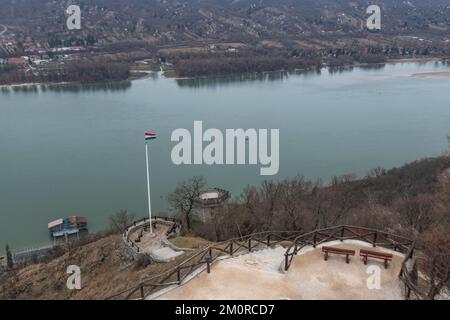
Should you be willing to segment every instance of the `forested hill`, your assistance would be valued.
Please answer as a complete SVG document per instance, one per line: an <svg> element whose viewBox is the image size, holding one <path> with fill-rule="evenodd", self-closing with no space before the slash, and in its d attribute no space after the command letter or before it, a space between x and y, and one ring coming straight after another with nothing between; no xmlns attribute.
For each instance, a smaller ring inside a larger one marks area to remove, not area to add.
<svg viewBox="0 0 450 320"><path fill-rule="evenodd" d="M387 36L400 35L411 35L431 38L448 35L450 24L450 0L412 0L408 1L392 0L355 1L341 0L126 0L89 0L67 1L45 0L1 0L0 22L17 28L22 32L31 34L33 38L62 34L66 32L64 10L72 3L80 6L82 11L83 27L79 33L90 34L100 41L110 42L133 39L168 44L186 41L233 41L254 42L263 39L285 40L319 36L362 36L368 32L364 27L368 15L365 11L370 4L378 4L382 11L382 33Z"/></svg>

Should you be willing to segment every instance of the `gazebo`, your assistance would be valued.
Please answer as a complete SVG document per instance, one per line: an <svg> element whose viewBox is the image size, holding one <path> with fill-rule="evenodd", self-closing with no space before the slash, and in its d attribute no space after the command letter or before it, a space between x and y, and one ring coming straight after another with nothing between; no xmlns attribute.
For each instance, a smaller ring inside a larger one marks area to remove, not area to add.
<svg viewBox="0 0 450 320"><path fill-rule="evenodd" d="M200 209L196 214L197 218L202 222L206 222L210 221L214 214L214 212L217 208L221 208L226 206L229 198L230 198L230 194L228 191L218 188L214 188L206 191L200 194L196 201Z"/></svg>

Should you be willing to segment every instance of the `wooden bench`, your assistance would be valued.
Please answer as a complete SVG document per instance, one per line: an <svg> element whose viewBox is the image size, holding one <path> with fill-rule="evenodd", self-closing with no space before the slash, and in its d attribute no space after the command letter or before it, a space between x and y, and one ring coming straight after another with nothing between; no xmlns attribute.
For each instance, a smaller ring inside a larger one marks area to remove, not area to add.
<svg viewBox="0 0 450 320"><path fill-rule="evenodd" d="M374 258L384 260L384 265L387 270L388 266L388 261L391 261L393 257L393 255L392 254L376 251L369 250L365 249L360 249L360 253L359 255L363 257L364 263L366 266L369 257L372 258Z"/></svg>
<svg viewBox="0 0 450 320"><path fill-rule="evenodd" d="M354 256L355 254L355 250L344 249L333 247L323 246L321 251L325 253L324 258L325 261L329 260L328 259L329 253L337 254L346 255L346 263L348 264L350 261L349 257L350 255Z"/></svg>

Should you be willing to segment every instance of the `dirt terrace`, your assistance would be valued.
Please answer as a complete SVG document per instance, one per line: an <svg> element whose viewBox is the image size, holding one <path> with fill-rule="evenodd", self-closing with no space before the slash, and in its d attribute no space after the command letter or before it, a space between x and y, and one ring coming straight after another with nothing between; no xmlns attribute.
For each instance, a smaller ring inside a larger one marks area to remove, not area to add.
<svg viewBox="0 0 450 320"><path fill-rule="evenodd" d="M295 257L288 273L282 273L280 267L283 261L285 249L281 247L261 250L256 252L222 260L214 264L210 274L203 272L184 285L167 290L157 297L160 299L303 299L347 299L352 300L375 299L403 299L401 285L398 276L403 258L401 254L385 249L374 249L393 253L394 257L388 269L384 269L382 260L370 260L367 266L363 264L362 259L359 255L359 249L372 246L366 243L358 241L349 241L344 243L332 242L325 244L334 246L347 248L356 250L356 255L352 257L350 264L345 264L345 256L331 254L328 261L324 261L320 246L316 249L310 248L304 250ZM371 289L367 288L367 278L372 275L367 273L367 267L372 265L379 266L381 271L381 289Z"/></svg>

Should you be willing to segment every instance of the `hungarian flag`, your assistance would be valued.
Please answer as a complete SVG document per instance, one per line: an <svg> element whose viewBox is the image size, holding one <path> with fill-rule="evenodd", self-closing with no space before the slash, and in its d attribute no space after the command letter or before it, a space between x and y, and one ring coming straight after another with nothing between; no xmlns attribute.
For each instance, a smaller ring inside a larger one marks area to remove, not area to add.
<svg viewBox="0 0 450 320"><path fill-rule="evenodd" d="M148 132L145 132L145 138L146 142L148 140L152 140L157 138L157 134Z"/></svg>

